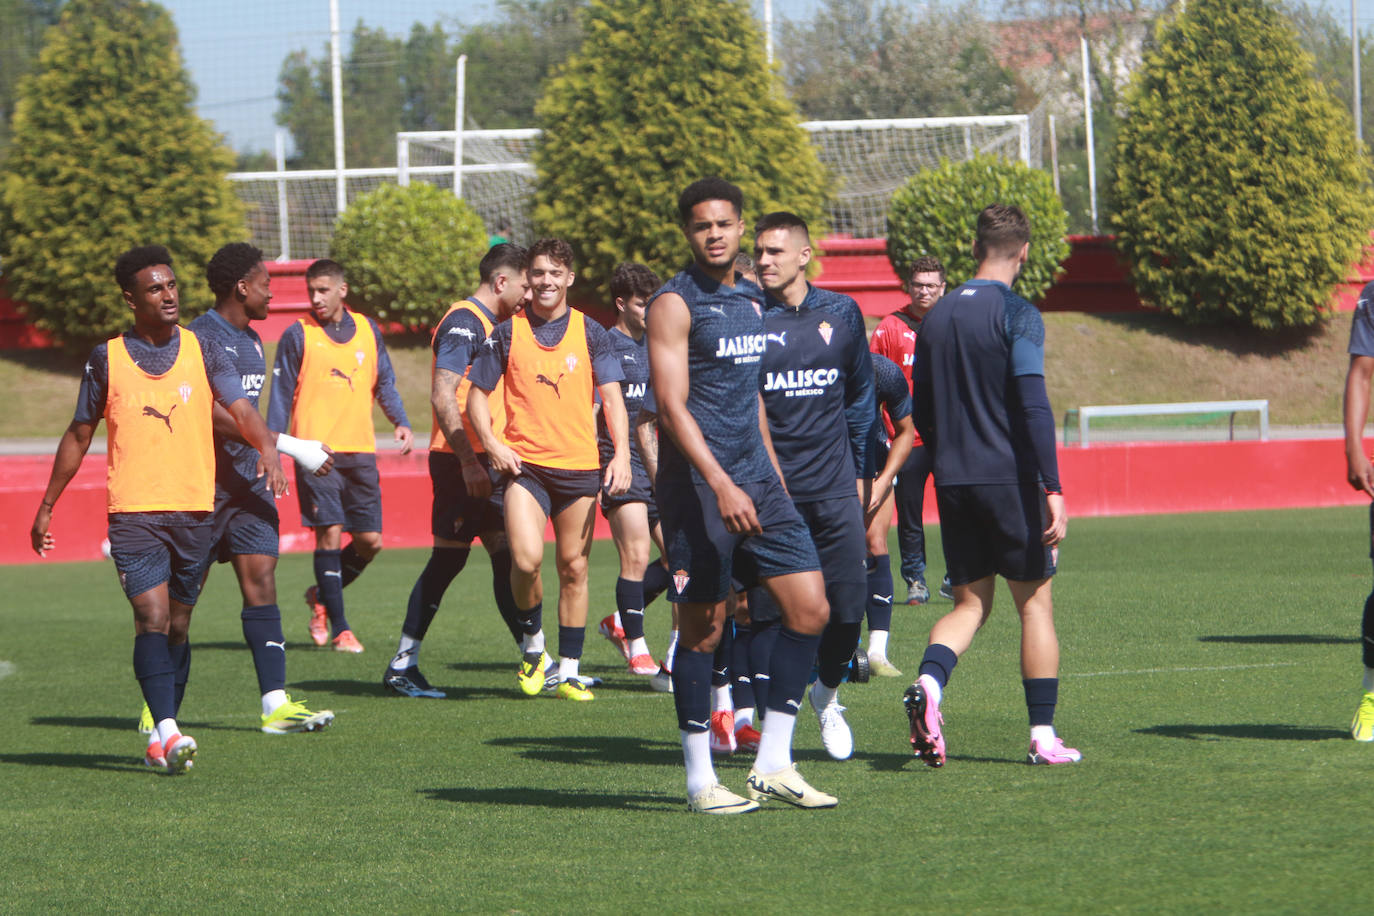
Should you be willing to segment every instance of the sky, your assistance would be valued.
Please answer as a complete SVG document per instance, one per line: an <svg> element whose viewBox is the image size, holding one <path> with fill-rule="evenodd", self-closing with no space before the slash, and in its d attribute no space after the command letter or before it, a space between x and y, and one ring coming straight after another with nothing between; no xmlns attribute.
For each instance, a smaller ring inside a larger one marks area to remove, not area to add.
<svg viewBox="0 0 1374 916"><path fill-rule="evenodd" d="M178 28L185 63L198 89L198 108L202 116L213 121L236 151L274 150L277 126L275 122L277 78L283 59L294 50L306 49L312 57L324 56L330 35L330 0L159 0L171 13ZM495 0L339 0L341 31L346 41L358 21L404 36L415 22L443 24L447 30L497 18ZM774 17L805 18L819 5L820 0L773 0ZM752 0L757 15L762 16L763 0Z"/></svg>

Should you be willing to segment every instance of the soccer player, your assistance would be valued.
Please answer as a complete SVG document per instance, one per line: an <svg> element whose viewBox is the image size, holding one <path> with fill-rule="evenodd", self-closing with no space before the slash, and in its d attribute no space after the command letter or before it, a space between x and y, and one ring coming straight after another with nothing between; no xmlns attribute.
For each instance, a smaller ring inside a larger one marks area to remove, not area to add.
<svg viewBox="0 0 1374 916"><path fill-rule="evenodd" d="M615 587L617 612L601 621L600 632L615 644L625 657L631 674L654 676L661 670L649 653L644 632L644 610L650 594L655 596L667 588L669 574L661 562L650 563L650 544L656 544L662 553L662 534L652 489L637 443L630 441L631 485L623 495L613 495L603 488L600 497L600 506L608 521L619 556L620 574ZM628 416L637 418L648 387L649 370L644 321L645 301L662 285L659 277L645 265L625 261L615 268L609 286L618 317L608 336L623 373L621 392ZM603 472L608 470L616 448L604 415L598 411L597 420L599 454Z"/></svg>
<svg viewBox="0 0 1374 916"><path fill-rule="evenodd" d="M780 481L759 393L761 363L765 345L760 288L735 276L734 265L743 231L743 197L738 187L720 178L704 178L688 186L678 200L678 213L693 260L650 301L647 320L652 386L660 415L660 459L656 489L673 583L669 598L679 605L680 641L672 665L675 704L686 767L689 810L715 815L756 811L758 800L777 798L802 807L833 807L838 800L807 785L791 761L791 742L806 683L829 612L814 544ZM718 783L711 758L709 736L712 655L725 621L725 599L733 576L747 586L762 578L780 608L782 623L770 667L771 691L758 752L747 782L748 799Z"/></svg>
<svg viewBox="0 0 1374 916"><path fill-rule="evenodd" d="M1010 290L1028 257L1031 228L1019 208L995 203L978 214L973 254L979 263L974 277L940 300L926 315L917 345L914 373L914 420L931 455L945 556L956 607L933 625L917 679L904 696L914 751L931 767L941 767L947 758L939 703L952 671L991 612L996 575L1004 576L1021 621L1021 672L1031 731L1028 764L1066 764L1081 761L1081 754L1056 736L1053 726L1058 690L1059 647L1054 625L1051 584L1068 521L1058 475L1054 420L1044 384L1044 323L1034 306Z"/></svg>
<svg viewBox="0 0 1374 916"><path fill-rule="evenodd" d="M853 754L853 739L837 694L857 647L865 608L865 524L856 481L861 478L874 415L872 365L859 307L850 297L811 286L804 273L812 253L807 223L793 213L774 211L755 224L755 261L767 299L764 327L766 339L761 390L774 451L790 497L807 526L819 556L831 616L819 643L817 681L810 690L810 702L818 717L823 744L833 759L844 760ZM765 594L750 602L753 623L776 619L776 609ZM857 418L853 424L846 421L851 411Z"/></svg>
<svg viewBox="0 0 1374 916"><path fill-rule="evenodd" d="M174 774L189 769L198 750L193 737L182 734L176 719L190 671L189 621L202 584L215 492L215 453L211 404L218 400L232 416L247 441L260 452L256 469L277 496L287 491L273 438L243 391L238 373L222 350L202 349L194 334L179 326L179 292L169 253L163 246L141 246L126 251L115 261L115 277L132 314L134 328L95 347L86 364L75 414L57 448L51 474L31 529L31 546L42 557L57 544L50 529L56 502L80 466L102 417L107 425L109 539L111 555L134 616L134 672L153 717L156 739L148 745L144 760L150 766Z"/></svg>
<svg viewBox="0 0 1374 916"><path fill-rule="evenodd" d="M498 486L512 560L511 578L517 616L526 638L517 681L523 693L534 696L544 688L547 659L542 628L542 564L546 524L553 519L559 587L559 679L556 696L578 701L594 700L589 681L579 675L588 604L587 559L591 549L596 495L602 486L614 498L626 493L631 482L627 416L619 384L624 375L606 330L566 302L574 277L572 247L560 239L542 239L530 248L530 306L495 327L471 367L468 415L494 470L505 478ZM600 392L602 412L613 443L613 455L602 475L598 451L593 391ZM493 410L505 412L499 429L492 422ZM501 397L490 397L502 382Z"/></svg>
<svg viewBox="0 0 1374 916"><path fill-rule="evenodd" d="M490 559L495 602L517 642L521 639L510 582L511 561L500 510L491 500L493 482L488 459L467 415L468 373L474 357L493 328L523 308L529 300L528 254L523 247L503 242L492 246L479 263L479 286L470 298L454 304L434 328L431 343L433 354L431 403L434 417L428 460L433 494L431 528L434 540L431 555L410 594L398 648L383 677L383 686L402 696L443 698L445 693L431 686L418 667L421 644L449 585L468 563L473 537L480 537Z"/></svg>
<svg viewBox="0 0 1374 916"><path fill-rule="evenodd" d="M1361 292L1354 315L1348 350L1350 355L1344 398L1344 424L1348 482L1354 488L1374 498L1374 466L1364 450L1362 438L1369 411L1370 383L1374 373L1374 282ZM1362 622L1363 693L1351 726L1352 737L1357 741L1374 742L1374 591L1365 600ZM1374 503L1370 505L1371 555L1374 559Z"/></svg>
<svg viewBox="0 0 1374 916"><path fill-rule="evenodd" d="M314 731L332 723L333 711L313 712L286 694L286 650L276 592L275 574L279 549L279 523L273 495L257 471L260 453L244 441L228 411L214 409L215 434L215 496L212 533L209 542L210 559L232 564L242 595L241 621L244 638L252 655L261 694L261 730L270 734ZM240 241L223 246L212 257L206 268L207 281L216 300L214 308L189 324L203 351L219 351L235 365L246 399L256 412L267 371L260 338L249 322L266 319L271 298L270 280L260 249ZM328 473L329 455L318 442L306 442L284 434L276 436L277 451L290 455L315 474Z"/></svg>
<svg viewBox="0 0 1374 916"><path fill-rule="evenodd" d="M334 469L319 479L297 468L296 481L302 524L313 530L315 541L314 564L316 583L305 592L312 614L309 631L316 645L323 646L331 641L336 651L358 653L364 651L346 619L343 589L358 577L382 548L381 498L372 415L374 397L393 426L403 455L412 450L413 434L395 383L395 375L377 323L345 307L348 287L342 265L324 258L309 265L305 275L312 313L284 331L276 353L268 415L268 428L304 439L321 440L334 451ZM347 529L352 537L344 549L341 535Z"/></svg>
<svg viewBox="0 0 1374 916"><path fill-rule="evenodd" d="M651 382L647 386L637 416L632 417L633 440L637 447L647 476L651 484L657 481L658 473L659 440L657 406ZM680 633L677 605L670 602L671 616L671 627L668 646L663 655L659 672L649 680L653 690L664 693L672 693L671 661L676 649ZM645 601L646 605L667 588L670 575L661 590L651 591L649 587L645 586ZM662 553L653 565L660 567L664 574L668 574L667 559ZM657 573L652 571L652 566L646 572L646 580L653 577L657 586ZM653 505L657 513L657 500Z"/></svg>
<svg viewBox="0 0 1374 916"><path fill-rule="evenodd" d="M899 676L903 673L888 660L887 647L891 624L893 599L893 582L888 549L888 534L893 513L893 482L908 458L914 435L909 382L899 366L879 353L871 353L877 399L866 477L871 478L869 503L866 509L867 573L868 588L867 611L869 638L867 653L871 672L883 676ZM894 430L890 440L886 431L889 424Z"/></svg>
<svg viewBox="0 0 1374 916"><path fill-rule="evenodd" d="M925 581L926 556L922 515L926 482L931 473L931 458L918 431L913 439L911 452L896 477L895 489L899 548L901 556L900 570L907 589L905 603L909 605L925 604L931 595ZM903 284L910 299L905 307L886 316L874 330L870 346L872 351L888 358L902 368L909 391L911 387L913 356L924 317L945 292L945 269L937 258L923 255L912 263ZM942 585L940 596L950 598L946 585ZM890 438L896 433L890 424L887 430Z"/></svg>

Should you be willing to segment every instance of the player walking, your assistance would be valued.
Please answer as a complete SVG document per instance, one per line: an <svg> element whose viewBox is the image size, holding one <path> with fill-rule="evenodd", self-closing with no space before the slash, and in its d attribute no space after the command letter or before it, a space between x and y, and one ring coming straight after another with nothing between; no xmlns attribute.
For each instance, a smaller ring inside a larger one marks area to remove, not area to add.
<svg viewBox="0 0 1374 916"><path fill-rule="evenodd" d="M1053 620L1051 581L1068 522L1059 481L1053 418L1044 382L1044 324L1036 308L1009 289L1029 257L1030 225L1021 209L995 203L978 214L974 252L978 265L974 278L940 300L927 314L916 346L914 412L923 440L932 453L943 544L956 607L933 625L918 677L904 695L914 749L930 767L942 767L947 756L939 704L951 672L992 610L995 576L1004 576L1021 620L1021 671L1031 730L1028 763L1059 764L1079 762L1081 753L1064 745L1052 728L1058 690L1059 648Z"/></svg>
<svg viewBox="0 0 1374 916"><path fill-rule="evenodd" d="M1354 315L1348 350L1350 355L1344 399L1344 422L1348 481L1350 485L1374 498L1374 467L1363 448L1363 430L1368 417L1371 379L1374 375L1374 289L1373 282L1362 290ZM1362 622L1363 693L1351 726L1352 737L1357 741L1374 742L1374 591L1365 600ZM1370 505L1371 555L1374 559L1374 503Z"/></svg>
<svg viewBox="0 0 1374 916"><path fill-rule="evenodd" d="M909 382L899 366L879 353L871 353L877 401L865 477L871 479L869 503L866 511L867 569L868 592L867 607L869 638L867 649L870 671L881 676L900 676L901 672L887 659L887 648L891 625L894 589L889 554L888 537L893 511L892 490L894 480L907 460L914 436ZM894 430L890 438L887 432L888 425Z"/></svg>
<svg viewBox="0 0 1374 916"><path fill-rule="evenodd" d="M741 191L721 178L704 178L690 185L679 198L678 211L694 263L671 279L649 304L647 321L652 382L660 423L660 463L656 489L673 583L669 598L679 605L680 639L671 670L686 771L690 810L725 815L755 810L760 799L777 798L802 807L832 807L838 800L807 785L791 762L791 741L808 676L829 612L814 544L779 480L759 393L761 362L765 344L760 288L735 276L734 265L743 231ZM762 578L780 607L782 625L769 672L772 686L758 753L748 778L748 800L719 785L711 759L709 734L712 656L725 618L725 601L732 575L748 585Z"/></svg>
<svg viewBox="0 0 1374 916"><path fill-rule="evenodd" d="M467 416L468 375L472 360L495 326L509 318L529 302L528 253L520 246L504 242L493 246L479 262L479 287L470 298L453 305L435 327L430 344L433 351L431 403L434 417L428 460L433 495L431 529L434 540L430 558L411 591L397 651L382 679L385 687L402 696L441 698L446 694L432 686L418 668L420 646L449 585L468 563L473 537L480 537L490 559L494 599L516 642L522 640L511 589L511 560L500 510L491 500L493 482L489 460Z"/></svg>
<svg viewBox="0 0 1374 916"><path fill-rule="evenodd" d="M146 747L145 764L174 774L189 769L198 749L193 737L182 734L176 718L190 672L189 621L202 584L215 494L215 454L211 405L218 400L233 418L245 439L259 451L256 473L265 476L270 490L279 495L287 491L273 437L243 392L238 373L221 350L203 350L194 334L179 326L179 292L169 253L163 246L143 246L128 250L116 260L114 275L133 314L133 329L96 346L86 364L75 414L58 446L49 480L31 528L31 546L42 557L57 544L50 530L55 504L79 468L102 417L107 423L108 506L111 555L135 619L133 669L153 718L157 738Z"/></svg>
<svg viewBox="0 0 1374 916"><path fill-rule="evenodd" d="M335 716L330 709L315 713L286 694L286 647L277 600L275 574L279 549L279 522L274 497L264 477L258 474L259 452L243 441L231 416L217 408L214 413L216 480L212 532L209 542L210 559L232 564L244 602L241 611L242 631L254 662L261 695L261 730L270 734L312 731L328 726ZM256 411L267 371L260 338L249 322L266 319L271 298L270 279L259 248L240 242L223 246L213 255L206 268L207 281L216 300L214 309L190 322L203 351L220 350L236 366L246 398ZM330 458L319 442L308 442L283 434L276 437L277 450L304 464L307 472L327 473ZM151 715L144 721L151 732Z"/></svg>
<svg viewBox="0 0 1374 916"><path fill-rule="evenodd" d="M373 320L355 313L343 304L348 288L342 265L323 258L312 263L305 273L312 313L287 329L278 343L268 413L268 428L302 438L322 441L335 452L334 469L319 479L297 468L296 481L302 524L315 532L315 584L305 594L312 613L309 632L317 646L331 641L337 651L359 653L364 649L346 620L343 589L358 577L382 548L381 498L371 406L375 398L392 424L403 455L409 452L414 438L395 384L395 376L379 328ZM342 550L342 532L348 530L353 537Z"/></svg>
<svg viewBox="0 0 1374 916"><path fill-rule="evenodd" d="M619 384L623 374L605 329L568 305L567 293L574 280L572 248L560 239L543 239L530 248L531 306L496 326L471 367L468 415L494 470L505 478L498 486L512 559L511 577L517 617L526 637L517 681L524 694L535 695L545 687L546 656L542 626L542 566L545 526L553 519L559 587L559 698L586 701L595 698L579 671L588 605L587 560L591 548L596 494L602 485L613 497L625 493L631 481L627 418ZM602 411L613 442L613 456L603 477L598 456L593 390L601 395ZM504 421L498 429L492 422L493 410L504 410ZM501 397L490 397L501 381Z"/></svg>

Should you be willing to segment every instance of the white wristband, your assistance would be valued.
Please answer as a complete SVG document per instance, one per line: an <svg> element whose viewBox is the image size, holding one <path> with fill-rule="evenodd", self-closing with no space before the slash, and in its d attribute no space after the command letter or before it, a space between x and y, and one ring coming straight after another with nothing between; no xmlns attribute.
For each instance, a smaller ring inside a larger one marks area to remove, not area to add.
<svg viewBox="0 0 1374 916"><path fill-rule="evenodd" d="M328 453L324 450L320 441L316 440L302 440L281 432L277 439L276 445L278 452L287 455L309 473L315 473L328 459Z"/></svg>

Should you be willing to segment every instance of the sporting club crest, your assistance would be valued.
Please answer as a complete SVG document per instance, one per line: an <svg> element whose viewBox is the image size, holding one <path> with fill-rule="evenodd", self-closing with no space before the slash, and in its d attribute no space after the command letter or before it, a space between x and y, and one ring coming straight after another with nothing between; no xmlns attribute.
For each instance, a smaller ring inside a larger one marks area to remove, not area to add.
<svg viewBox="0 0 1374 916"><path fill-rule="evenodd" d="M183 404L188 403L193 390L191 385L186 382L182 382L178 388L178 392L182 400Z"/></svg>
<svg viewBox="0 0 1374 916"><path fill-rule="evenodd" d="M751 303L755 312L756 312L756 316L761 317L762 309L761 304L757 301L751 300Z"/></svg>
<svg viewBox="0 0 1374 916"><path fill-rule="evenodd" d="M683 594L690 581L690 577L685 569L679 569L672 576L675 589L679 595Z"/></svg>
<svg viewBox="0 0 1374 916"><path fill-rule="evenodd" d="M356 362L359 367L363 364L366 358L365 353L361 350L356 350L355 353Z"/></svg>
<svg viewBox="0 0 1374 916"><path fill-rule="evenodd" d="M833 333L833 328L828 322L822 321L818 326L818 330L825 344L830 345Z"/></svg>
<svg viewBox="0 0 1374 916"><path fill-rule="evenodd" d="M565 363L567 367L568 372L574 372L578 364L577 356L573 354L568 354L565 359Z"/></svg>

